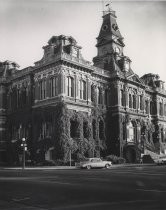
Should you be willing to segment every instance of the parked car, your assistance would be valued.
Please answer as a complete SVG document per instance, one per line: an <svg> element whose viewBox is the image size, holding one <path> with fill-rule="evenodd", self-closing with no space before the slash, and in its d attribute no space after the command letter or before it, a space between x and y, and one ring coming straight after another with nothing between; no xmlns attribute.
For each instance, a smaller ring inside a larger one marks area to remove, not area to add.
<svg viewBox="0 0 166 210"><path fill-rule="evenodd" d="M80 163L76 163L76 167L81 168L91 169L92 168L102 168L106 167L104 168L110 168L112 164L112 162L110 161L104 161L99 158L88 158L84 160L79 162Z"/></svg>
<svg viewBox="0 0 166 210"><path fill-rule="evenodd" d="M158 158L153 161L159 165L163 165L166 164L166 156L162 156L158 157Z"/></svg>

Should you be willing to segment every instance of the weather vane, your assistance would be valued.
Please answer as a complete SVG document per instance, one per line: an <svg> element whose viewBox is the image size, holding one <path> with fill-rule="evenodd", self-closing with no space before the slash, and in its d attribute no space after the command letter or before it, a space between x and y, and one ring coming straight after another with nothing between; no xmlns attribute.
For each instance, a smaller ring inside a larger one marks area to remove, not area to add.
<svg viewBox="0 0 166 210"><path fill-rule="evenodd" d="M109 0L107 1L102 0L103 11L103 15L110 13L114 12L113 11L112 8L112 4L113 2Z"/></svg>

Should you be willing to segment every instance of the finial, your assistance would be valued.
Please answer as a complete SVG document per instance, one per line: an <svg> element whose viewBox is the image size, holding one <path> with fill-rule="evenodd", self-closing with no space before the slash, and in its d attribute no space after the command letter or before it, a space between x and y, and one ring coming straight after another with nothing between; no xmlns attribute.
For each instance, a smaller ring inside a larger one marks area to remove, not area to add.
<svg viewBox="0 0 166 210"><path fill-rule="evenodd" d="M105 7L108 9L103 9L103 15L109 14L110 13L115 15L115 13L112 9L112 4L113 2L109 0L108 2L107 0L107 4L106 2Z"/></svg>

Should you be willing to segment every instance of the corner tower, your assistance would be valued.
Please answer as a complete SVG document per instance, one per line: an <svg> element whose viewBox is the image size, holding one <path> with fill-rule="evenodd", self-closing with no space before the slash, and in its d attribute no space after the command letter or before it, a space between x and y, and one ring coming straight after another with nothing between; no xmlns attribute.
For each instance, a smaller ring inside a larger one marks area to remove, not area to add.
<svg viewBox="0 0 166 210"><path fill-rule="evenodd" d="M101 68L106 70L113 71L117 69L124 71L127 67L126 63L130 64L130 60L129 58L124 56L123 53L123 49L124 45L123 38L120 32L116 19L117 18L115 12L110 8L108 8L108 10L103 12L103 21L99 34L97 38L97 45L96 43L97 51L97 56L93 58L94 66Z"/></svg>

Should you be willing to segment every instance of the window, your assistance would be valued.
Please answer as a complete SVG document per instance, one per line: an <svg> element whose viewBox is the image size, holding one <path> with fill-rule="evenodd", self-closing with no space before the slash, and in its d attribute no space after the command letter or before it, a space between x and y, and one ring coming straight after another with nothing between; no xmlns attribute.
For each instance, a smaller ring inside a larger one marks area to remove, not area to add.
<svg viewBox="0 0 166 210"><path fill-rule="evenodd" d="M151 100L150 105L150 113L151 115L155 112L152 110L154 110L153 106L153 102Z"/></svg>
<svg viewBox="0 0 166 210"><path fill-rule="evenodd" d="M94 102L95 102L95 89L94 85L91 85L91 101Z"/></svg>
<svg viewBox="0 0 166 210"><path fill-rule="evenodd" d="M74 97L74 79L71 77L67 77L67 95L71 97Z"/></svg>
<svg viewBox="0 0 166 210"><path fill-rule="evenodd" d="M127 127L127 141L130 142L134 142L134 139L136 142L136 126L135 128L131 122L130 122Z"/></svg>
<svg viewBox="0 0 166 210"><path fill-rule="evenodd" d="M17 95L17 109L20 105L20 90L19 87L16 91L16 95L17 93L16 97Z"/></svg>
<svg viewBox="0 0 166 210"><path fill-rule="evenodd" d="M164 129L162 127L161 132L161 141L164 142Z"/></svg>
<svg viewBox="0 0 166 210"><path fill-rule="evenodd" d="M25 105L26 105L27 101L27 87L24 87L22 91L22 104Z"/></svg>
<svg viewBox="0 0 166 210"><path fill-rule="evenodd" d="M133 95L133 109L136 109L136 95Z"/></svg>
<svg viewBox="0 0 166 210"><path fill-rule="evenodd" d="M51 93L51 97L53 97L57 95L58 93L58 84L57 77L52 77L50 80L50 85Z"/></svg>
<svg viewBox="0 0 166 210"><path fill-rule="evenodd" d="M121 90L121 106L125 106L125 95L124 90Z"/></svg>
<svg viewBox="0 0 166 210"><path fill-rule="evenodd" d="M163 114L163 105L161 101L159 104L159 115L162 116Z"/></svg>
<svg viewBox="0 0 166 210"><path fill-rule="evenodd" d="M149 114L149 103L147 99L145 102L145 110L146 114Z"/></svg>
<svg viewBox="0 0 166 210"><path fill-rule="evenodd" d="M98 104L102 104L102 92L101 88L98 88Z"/></svg>
<svg viewBox="0 0 166 210"><path fill-rule="evenodd" d="M133 95L129 94L129 108L132 108L132 96Z"/></svg>
<svg viewBox="0 0 166 210"><path fill-rule="evenodd" d="M140 110L143 110L143 97L144 96L140 95L139 106L140 106Z"/></svg>
<svg viewBox="0 0 166 210"><path fill-rule="evenodd" d="M166 117L166 104L164 104L164 114Z"/></svg>
<svg viewBox="0 0 166 210"><path fill-rule="evenodd" d="M79 95L80 99L82 99L86 100L87 96L86 98L86 82L84 80L80 80L79 83Z"/></svg>
<svg viewBox="0 0 166 210"><path fill-rule="evenodd" d="M107 107L108 104L108 89L105 89L104 96L104 102Z"/></svg>
<svg viewBox="0 0 166 210"><path fill-rule="evenodd" d="M39 93L40 99L41 100L46 98L46 80L41 80L39 83L39 91L40 95Z"/></svg>

